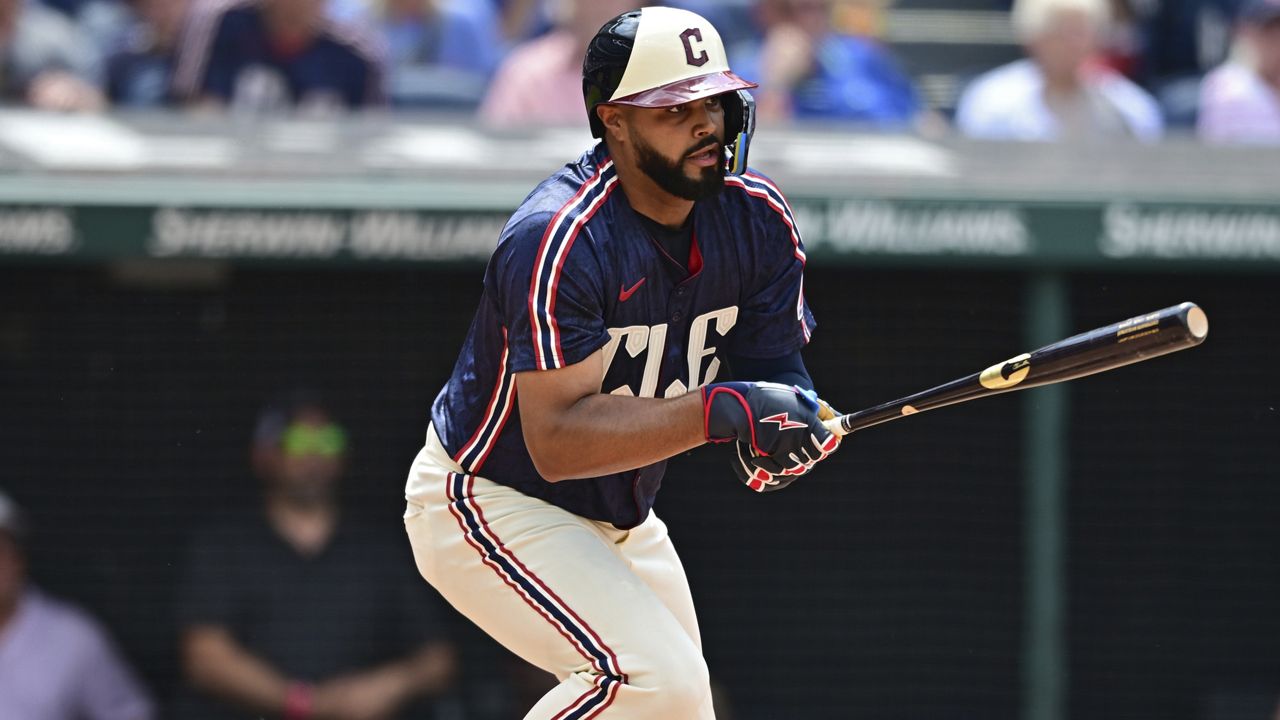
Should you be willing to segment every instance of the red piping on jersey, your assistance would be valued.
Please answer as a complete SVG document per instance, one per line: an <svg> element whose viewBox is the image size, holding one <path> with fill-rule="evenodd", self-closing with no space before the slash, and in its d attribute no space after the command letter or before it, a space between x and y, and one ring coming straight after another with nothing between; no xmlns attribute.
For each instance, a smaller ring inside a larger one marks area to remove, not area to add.
<svg viewBox="0 0 1280 720"><path fill-rule="evenodd" d="M598 209L607 199L617 185L617 175L605 183L603 193L590 204L587 209L572 222L569 235L566 239L553 268L548 296L548 317L551 334L553 358L556 368L563 362L563 354L560 348L558 325L555 315L555 309L559 280L561 276L564 263L583 225L590 220Z"/></svg>
<svg viewBox="0 0 1280 720"><path fill-rule="evenodd" d="M791 219L789 206L780 190L763 176L748 172L742 176L730 176L725 179L726 184L741 188L751 196L762 198L775 212L779 214L789 230L793 244L793 255L801 262L802 270L808 260L801 247L802 243L797 229ZM803 277L800 284L800 291L797 303L797 318L800 323L805 341L808 342L811 336L811 331L804 317ZM760 190L747 185L743 178L744 177L765 186L768 190ZM780 201L771 196L769 189L778 196Z"/></svg>
<svg viewBox="0 0 1280 720"><path fill-rule="evenodd" d="M740 177L727 177L725 182L740 188L752 196L764 199L767 203L782 219L790 231L793 247L793 255L802 262L802 266L806 261L806 256L801 249L801 242L798 231L789 216L789 207L780 204L766 191L748 186ZM774 192L785 202L785 198L777 188L760 176L749 174L745 176L755 182L761 183Z"/></svg>
<svg viewBox="0 0 1280 720"><path fill-rule="evenodd" d="M488 456L496 445L496 441L501 435L516 403L517 388L512 378L512 385L507 402L501 415L496 428L487 443L483 452L473 465L473 472L479 473Z"/></svg>
<svg viewBox="0 0 1280 720"><path fill-rule="evenodd" d="M537 298L550 242L571 210L579 204L589 191L597 187L603 174L613 165L611 160L597 166L597 173L577 191L571 199L556 213L544 232L539 248L529 295L529 311L533 336L536 363L539 369L551 369L559 366L558 359L559 351L558 326L554 316L555 298L559 277L565 259L581 226L591 218L616 185L617 175L606 181L604 193L589 204L571 223L569 234L557 252L548 289L547 314L547 330L551 344L551 365L542 350L541 323L537 309Z"/></svg>
<svg viewBox="0 0 1280 720"><path fill-rule="evenodd" d="M503 347L496 382L484 416L472 436L453 459L469 472L478 473L481 467L494 446L514 407L516 389L514 380L507 371L509 356L509 345L507 337L507 329L503 326ZM495 409L504 389L510 385L496 428L489 433L485 432L493 421ZM483 450L474 463L465 463L464 459L483 439Z"/></svg>

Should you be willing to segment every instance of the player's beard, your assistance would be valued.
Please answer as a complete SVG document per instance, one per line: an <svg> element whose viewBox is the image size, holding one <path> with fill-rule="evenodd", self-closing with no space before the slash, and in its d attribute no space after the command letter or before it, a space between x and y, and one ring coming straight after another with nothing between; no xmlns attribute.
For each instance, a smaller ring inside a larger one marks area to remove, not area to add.
<svg viewBox="0 0 1280 720"><path fill-rule="evenodd" d="M633 133L632 139L636 154L637 166L662 189L672 195L686 200L695 201L711 197L723 190L725 175L725 165L721 161L710 167L702 168L697 178L692 178L684 171L684 161L692 154L707 148L720 147L720 141L713 136L691 148L673 163L637 135Z"/></svg>

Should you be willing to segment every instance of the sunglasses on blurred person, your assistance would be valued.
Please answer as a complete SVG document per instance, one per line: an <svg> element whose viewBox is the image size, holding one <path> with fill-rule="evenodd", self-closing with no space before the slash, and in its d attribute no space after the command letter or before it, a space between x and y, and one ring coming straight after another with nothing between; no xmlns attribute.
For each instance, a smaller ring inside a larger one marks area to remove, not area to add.
<svg viewBox="0 0 1280 720"><path fill-rule="evenodd" d="M282 436L281 447L285 455L293 456L316 455L326 457L335 457L343 454L347 446L347 437L342 427L333 423L319 426L299 423L295 423L286 428Z"/></svg>

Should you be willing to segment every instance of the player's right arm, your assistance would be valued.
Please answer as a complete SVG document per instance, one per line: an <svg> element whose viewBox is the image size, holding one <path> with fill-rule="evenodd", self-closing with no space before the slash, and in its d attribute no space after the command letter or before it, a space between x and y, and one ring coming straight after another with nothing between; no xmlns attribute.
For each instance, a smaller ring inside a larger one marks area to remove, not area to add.
<svg viewBox="0 0 1280 720"><path fill-rule="evenodd" d="M756 455L755 463L766 462L772 471L799 473L834 449L835 440L820 422L817 403L795 387L769 383L730 382L714 384L672 399L642 398L600 393L600 380L604 371L602 351L597 351L579 363L554 370L519 373L516 379L519 408L526 447L541 477L552 482L617 473L652 464L707 442L743 441Z"/></svg>
<svg viewBox="0 0 1280 720"><path fill-rule="evenodd" d="M553 482L569 479L600 476L634 469L657 462L705 443L703 404L697 392L670 399L641 398L600 393L604 371L603 351L598 350L581 362L553 370L523 372L516 375L518 403L525 443L536 468L544 479Z"/></svg>

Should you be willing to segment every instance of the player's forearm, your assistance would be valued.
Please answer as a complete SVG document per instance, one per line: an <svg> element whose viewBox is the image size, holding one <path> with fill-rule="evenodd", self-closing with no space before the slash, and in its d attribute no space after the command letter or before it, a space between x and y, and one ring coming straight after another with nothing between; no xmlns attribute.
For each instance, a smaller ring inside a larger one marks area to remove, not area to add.
<svg viewBox="0 0 1280 720"><path fill-rule="evenodd" d="M705 440L701 395L697 391L672 399L640 398L593 393L580 399L569 408L535 427L525 424L525 440L540 475L551 482L599 476L636 469L665 459L703 444Z"/></svg>

